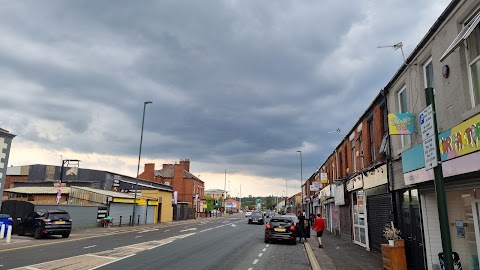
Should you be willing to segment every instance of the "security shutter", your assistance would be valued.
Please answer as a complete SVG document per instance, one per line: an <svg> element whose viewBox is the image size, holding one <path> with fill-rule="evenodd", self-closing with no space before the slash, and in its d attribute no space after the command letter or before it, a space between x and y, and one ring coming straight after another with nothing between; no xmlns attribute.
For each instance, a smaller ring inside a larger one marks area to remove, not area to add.
<svg viewBox="0 0 480 270"><path fill-rule="evenodd" d="M148 209L146 205L139 206L137 205L136 215L135 222L136 222L135 225L138 221L138 217L140 214L139 223L140 225L145 224L152 224L154 223L154 214L155 206L148 206ZM145 223L145 219L147 222Z"/></svg>
<svg viewBox="0 0 480 270"><path fill-rule="evenodd" d="M340 233L341 239L345 240L346 241L351 241L352 239L352 220L350 212L351 211L350 206L349 204L346 204L339 207L340 208L339 213L340 211Z"/></svg>
<svg viewBox="0 0 480 270"><path fill-rule="evenodd" d="M110 203L109 208L109 213L110 217L114 220L112 220L113 225L118 226L120 223L120 216L122 225L128 225L133 212L133 204L119 203ZM137 207L135 211L137 214L138 212Z"/></svg>
<svg viewBox="0 0 480 270"><path fill-rule="evenodd" d="M381 194L377 195L367 196L367 212L368 220L369 240L370 248L371 252L378 256L381 256L381 244L388 242L383 236L383 232L385 225L390 223L393 219L393 211L391 199L391 194Z"/></svg>

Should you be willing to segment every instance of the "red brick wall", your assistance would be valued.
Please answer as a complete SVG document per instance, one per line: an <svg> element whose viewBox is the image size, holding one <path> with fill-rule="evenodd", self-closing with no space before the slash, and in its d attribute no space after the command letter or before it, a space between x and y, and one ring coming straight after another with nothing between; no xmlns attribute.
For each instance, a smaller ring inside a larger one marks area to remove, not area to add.
<svg viewBox="0 0 480 270"><path fill-rule="evenodd" d="M370 141L369 126L369 122L365 118L362 122L362 133L363 149L359 149L360 151L363 150L364 155L359 157L360 161L363 158L365 168L370 166L372 164L371 160Z"/></svg>
<svg viewBox="0 0 480 270"><path fill-rule="evenodd" d="M376 106L374 110L374 137L376 150L376 161L378 162L384 160L386 156L383 154L379 155L378 152L380 148L384 133L383 118L383 111L381 107L380 106Z"/></svg>
<svg viewBox="0 0 480 270"><path fill-rule="evenodd" d="M144 170L140 175L139 173L139 178L151 181L155 181L154 171L155 169L155 164L153 163L146 163L144 166Z"/></svg>

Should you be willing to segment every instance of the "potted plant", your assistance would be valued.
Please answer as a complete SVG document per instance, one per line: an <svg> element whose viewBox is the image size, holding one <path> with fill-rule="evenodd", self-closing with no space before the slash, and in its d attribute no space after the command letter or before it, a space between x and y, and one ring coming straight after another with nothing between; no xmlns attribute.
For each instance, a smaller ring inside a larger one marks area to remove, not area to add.
<svg viewBox="0 0 480 270"><path fill-rule="evenodd" d="M392 225L386 225L383 232L384 236L388 241L390 246L394 246L395 244L395 240L401 239L400 233L401 233L399 229L395 228L392 223Z"/></svg>

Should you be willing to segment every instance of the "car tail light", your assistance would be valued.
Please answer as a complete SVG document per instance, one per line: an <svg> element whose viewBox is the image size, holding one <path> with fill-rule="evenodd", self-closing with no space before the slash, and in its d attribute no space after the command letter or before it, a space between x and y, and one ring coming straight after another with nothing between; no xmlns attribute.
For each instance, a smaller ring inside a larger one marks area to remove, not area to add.
<svg viewBox="0 0 480 270"><path fill-rule="evenodd" d="M295 226L292 225L290 228L290 231L295 231Z"/></svg>
<svg viewBox="0 0 480 270"><path fill-rule="evenodd" d="M52 221L49 219L44 219L45 224L46 223L50 223Z"/></svg>
<svg viewBox="0 0 480 270"><path fill-rule="evenodd" d="M270 224L266 224L266 229L270 229L271 228Z"/></svg>

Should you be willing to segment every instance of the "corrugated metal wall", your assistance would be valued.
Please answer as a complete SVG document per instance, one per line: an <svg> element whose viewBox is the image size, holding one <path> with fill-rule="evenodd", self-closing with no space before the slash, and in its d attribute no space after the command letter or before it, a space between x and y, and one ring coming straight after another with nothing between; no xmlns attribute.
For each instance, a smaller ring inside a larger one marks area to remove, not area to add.
<svg viewBox="0 0 480 270"><path fill-rule="evenodd" d="M35 210L48 210L61 209L69 212L72 219L73 225L73 229L77 229L98 226L97 217L98 206L86 206L64 205L44 205L38 204L40 205L35 205Z"/></svg>
<svg viewBox="0 0 480 270"><path fill-rule="evenodd" d="M148 210L147 211L147 206L143 205L144 206L137 206L136 209L136 213L137 217L134 222L138 222L138 215L140 215L140 220L139 224L141 225L143 224L153 224L154 222L154 214L155 206L148 206ZM145 223L145 219L147 222Z"/></svg>

